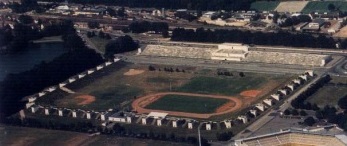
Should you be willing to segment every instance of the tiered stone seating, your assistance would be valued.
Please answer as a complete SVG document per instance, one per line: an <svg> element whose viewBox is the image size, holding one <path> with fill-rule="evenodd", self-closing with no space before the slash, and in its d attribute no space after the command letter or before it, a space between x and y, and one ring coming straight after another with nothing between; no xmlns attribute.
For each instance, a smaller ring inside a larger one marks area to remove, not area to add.
<svg viewBox="0 0 347 146"><path fill-rule="evenodd" d="M264 145L268 146L273 145L277 145L281 144L280 141L275 137L277 136L272 136L270 137L262 138L258 140L260 144L266 146Z"/></svg>
<svg viewBox="0 0 347 146"><path fill-rule="evenodd" d="M278 135L277 137L281 143L289 143L290 141L290 134L280 134L282 135Z"/></svg>
<svg viewBox="0 0 347 146"><path fill-rule="evenodd" d="M290 64L303 65L307 65L320 66L322 62L322 60L326 59L329 56L325 55L317 55L309 54L291 53L271 52L251 51L250 51L244 61L251 62L258 62L284 64Z"/></svg>
<svg viewBox="0 0 347 146"><path fill-rule="evenodd" d="M324 146L328 146L332 143L330 143L334 137L330 136L317 135L307 134L300 134L292 133L291 136L291 140L290 138L291 143L305 144L310 145Z"/></svg>
<svg viewBox="0 0 347 146"><path fill-rule="evenodd" d="M333 136L325 135L308 134L304 133L282 133L284 134L279 134L275 135L262 137L256 138L249 140L243 141L244 144L248 146L294 146L298 145L305 146L329 146L334 143L334 146L344 146L344 144L339 140Z"/></svg>
<svg viewBox="0 0 347 146"><path fill-rule="evenodd" d="M210 59L211 57L211 53L212 51L218 49L216 48L208 48L190 47L173 46L157 45L147 45L147 46L143 52L142 55L157 56L179 57L188 58L193 58Z"/></svg>
<svg viewBox="0 0 347 146"><path fill-rule="evenodd" d="M259 146L259 142L256 140L250 140L252 141L248 141L244 142L247 146Z"/></svg>
<svg viewBox="0 0 347 146"><path fill-rule="evenodd" d="M341 141L336 138L332 138L334 139L330 139L332 140L328 143L333 144L336 146L345 146Z"/></svg>

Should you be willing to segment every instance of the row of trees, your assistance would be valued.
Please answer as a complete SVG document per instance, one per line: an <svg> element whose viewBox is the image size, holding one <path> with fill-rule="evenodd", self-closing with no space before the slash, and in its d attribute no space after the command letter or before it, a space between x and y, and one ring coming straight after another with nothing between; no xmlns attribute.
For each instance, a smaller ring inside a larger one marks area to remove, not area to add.
<svg viewBox="0 0 347 146"><path fill-rule="evenodd" d="M174 71L178 72L182 72L185 73L185 71L186 70L182 69L181 70L177 68L175 69L171 68L173 67L169 68L164 67L163 71L168 72L176 72ZM149 64L148 70L151 71L156 71L157 70L154 66L150 65ZM158 71L162 71L159 67L158 70Z"/></svg>
<svg viewBox="0 0 347 146"><path fill-rule="evenodd" d="M21 0L21 3L15 2L10 5L9 8L11 8L13 12L18 13L24 13L29 11L33 11L33 10L37 13L42 13L46 11L47 9L52 8L52 6L55 4L49 4L44 6L38 5L37 0Z"/></svg>
<svg viewBox="0 0 347 146"><path fill-rule="evenodd" d="M103 62L102 57L93 50L86 48L81 38L77 35L75 30L71 22L65 22L68 23L64 29L64 33L63 37L64 42L64 46L71 50L48 63L44 62L40 64L35 66L31 70L19 73L13 74L9 74L0 84L0 107L1 121L5 117L10 115L18 111L23 108L23 104L20 100L24 97L38 92L49 86L55 85L65 80L69 77L90 68L94 67L99 64Z"/></svg>
<svg viewBox="0 0 347 146"><path fill-rule="evenodd" d="M130 24L128 28L133 33L142 33L150 31L154 31L156 33L168 32L169 26L166 22L156 22L140 21L135 21Z"/></svg>
<svg viewBox="0 0 347 146"><path fill-rule="evenodd" d="M341 42L341 47L346 49L347 45L347 41L345 40L336 42L333 38L322 35L315 37L309 34L300 33L296 34L280 31L276 33L253 32L236 29L231 30L221 29L217 29L213 31L208 29L200 28L196 29L196 30L180 28L173 29L171 40L176 41L202 42L220 43L227 42L231 42L249 44L263 45L278 46L306 47L315 48L336 48L336 43Z"/></svg>
<svg viewBox="0 0 347 146"><path fill-rule="evenodd" d="M331 78L328 74L320 79L314 84L311 86L306 90L298 96L298 97L291 101L291 103L292 107L300 109L308 109L307 105L308 106L311 107L311 104L305 104L305 100L312 95L319 89L324 86L324 84L328 83L331 79Z"/></svg>
<svg viewBox="0 0 347 146"><path fill-rule="evenodd" d="M291 102L292 107L300 109L310 110L314 110L315 112L315 117L320 120L322 119L326 119L328 123L336 124L341 128L347 131L347 96L345 96L339 99L338 104L339 107L345 111L343 112L338 112L338 110L333 106L331 106L327 105L322 108L318 107L317 104L310 104L312 103L306 101L307 98L311 96L318 90L330 81L331 79L329 75L326 76L317 81L317 83L313 85ZM311 126L317 121L312 117L308 117L304 120L304 124L309 125L307 126ZM298 114L296 109L293 110L286 110L285 109L284 114L293 114L297 115ZM299 114L301 115L301 111Z"/></svg>
<svg viewBox="0 0 347 146"><path fill-rule="evenodd" d="M249 10L251 3L255 1L256 0L200 0L167 0L164 2L161 0L119 0L115 1L105 0L70 0L68 1L73 3L88 4L94 4L113 5L129 7L151 8L153 7L156 8L177 9L190 9L206 11L207 10L228 10L226 11L235 10L233 11L240 10ZM42 1L57 2L62 2L65 0L44 0Z"/></svg>
<svg viewBox="0 0 347 146"><path fill-rule="evenodd" d="M70 32L73 28L73 22L68 20L64 21L51 21L51 25L46 25L43 30L40 28L41 20L38 21L38 24L33 27L30 25L26 25L33 23L33 19L29 16L24 15L19 17L20 23L15 24L13 29L8 25L0 29L0 42L3 42L0 46L7 46L6 52L9 53L14 53L26 49L30 42L30 41L42 38L43 37L56 36L60 35L64 35L68 32Z"/></svg>
<svg viewBox="0 0 347 146"><path fill-rule="evenodd" d="M298 25L300 23L307 22L311 22L312 20L310 16L306 15L293 16L293 17L286 18L286 16L286 15L283 16L287 19L285 19L285 21L281 23L279 23L279 26L284 27L292 26L294 25Z"/></svg>

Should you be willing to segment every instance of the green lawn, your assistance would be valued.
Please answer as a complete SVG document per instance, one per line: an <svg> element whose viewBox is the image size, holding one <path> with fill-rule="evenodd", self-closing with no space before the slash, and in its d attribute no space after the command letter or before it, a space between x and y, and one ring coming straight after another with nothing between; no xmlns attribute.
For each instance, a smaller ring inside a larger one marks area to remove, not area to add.
<svg viewBox="0 0 347 146"><path fill-rule="evenodd" d="M250 9L261 11L272 11L276 9L276 8L279 4L279 2L277 1L255 1L257 2L253 2L251 5L251 8Z"/></svg>
<svg viewBox="0 0 347 146"><path fill-rule="evenodd" d="M94 91L89 94L92 95L96 97L96 101L92 103L85 106L85 108L90 109L101 109L108 108L116 106L125 101L133 99L133 97L138 95L142 92L141 89L124 85L117 85L119 86L110 87L106 88L106 89Z"/></svg>
<svg viewBox="0 0 347 146"><path fill-rule="evenodd" d="M347 86L339 86L327 85L329 86L325 86L320 89L314 94L310 97L309 96L308 101L312 103L316 103L318 106L323 107L326 105L337 106L337 103L340 98L346 95L347 95Z"/></svg>
<svg viewBox="0 0 347 146"><path fill-rule="evenodd" d="M99 50L102 52L105 52L105 47L106 45L110 40L100 38L97 36L93 37L88 39L92 40L91 41L98 49Z"/></svg>
<svg viewBox="0 0 347 146"><path fill-rule="evenodd" d="M200 113L212 113L220 106L224 104L229 101L226 99L219 99L204 97L191 96L173 95L167 95L146 106L145 108L152 109L160 110L175 111L183 112Z"/></svg>
<svg viewBox="0 0 347 146"><path fill-rule="evenodd" d="M345 1L312 1L310 2L306 5L302 11L303 13L318 12L329 12L328 6L329 4L333 4L334 6L340 10L345 12L346 10L347 12L347 2Z"/></svg>
<svg viewBox="0 0 347 146"><path fill-rule="evenodd" d="M187 83L177 89L178 91L185 92L199 93L212 94L234 95L238 94L244 90L252 89L256 89L261 84L267 81L264 77L242 77L244 78L238 77L225 78L223 77L206 77L202 76L200 77L195 77L193 78Z"/></svg>

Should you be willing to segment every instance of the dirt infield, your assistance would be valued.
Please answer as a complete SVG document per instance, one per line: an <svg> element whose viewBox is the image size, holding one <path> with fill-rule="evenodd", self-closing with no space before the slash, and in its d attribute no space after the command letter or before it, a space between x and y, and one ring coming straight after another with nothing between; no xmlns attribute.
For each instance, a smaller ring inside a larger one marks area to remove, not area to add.
<svg viewBox="0 0 347 146"><path fill-rule="evenodd" d="M168 115L176 116L187 117L205 119L209 118L212 116L220 115L232 112L237 110L241 108L243 104L241 100L237 98L228 96L214 95L196 94L192 93L176 92L164 92L162 93L158 93L145 96L139 98L132 102L132 108L141 114L143 113L158 112L162 112L170 114ZM226 99L230 100L230 101L217 109L215 113L207 114L202 114L183 112L170 111L158 110L147 109L143 107L145 107L151 103L166 95L174 95L195 96L202 97L217 98Z"/></svg>
<svg viewBox="0 0 347 146"><path fill-rule="evenodd" d="M131 69L123 74L126 76L132 76L142 74L144 71L145 70L141 70Z"/></svg>
<svg viewBox="0 0 347 146"><path fill-rule="evenodd" d="M79 100L82 99L84 99L82 101L77 104L80 105L86 105L91 103L95 101L95 97L90 95L81 95L74 97Z"/></svg>
<svg viewBox="0 0 347 146"><path fill-rule="evenodd" d="M257 90L247 90L240 93L241 96L250 97L256 97L263 91Z"/></svg>

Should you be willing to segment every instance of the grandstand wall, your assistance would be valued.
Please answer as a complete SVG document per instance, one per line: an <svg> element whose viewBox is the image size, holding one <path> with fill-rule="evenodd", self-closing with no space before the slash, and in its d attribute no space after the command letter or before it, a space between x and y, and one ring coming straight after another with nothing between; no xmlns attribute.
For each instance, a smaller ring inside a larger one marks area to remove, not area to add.
<svg viewBox="0 0 347 146"><path fill-rule="evenodd" d="M230 44L226 43L212 46L202 47L196 46L191 44L187 46L179 45L147 45L141 55L150 56L157 56L174 57L203 59L220 60L236 61L249 62L256 62L274 64L304 65L305 66L323 66L332 59L330 55L307 54L299 53L278 52L262 51L249 51L248 46L240 44Z"/></svg>
<svg viewBox="0 0 347 146"><path fill-rule="evenodd" d="M288 131L284 131L263 135L237 140L235 141L235 145L238 146L260 146L258 145L267 146L318 146L331 146L332 144L335 146L345 146L346 144L335 136L334 135L330 135L316 134L300 131L296 131L286 130Z"/></svg>

